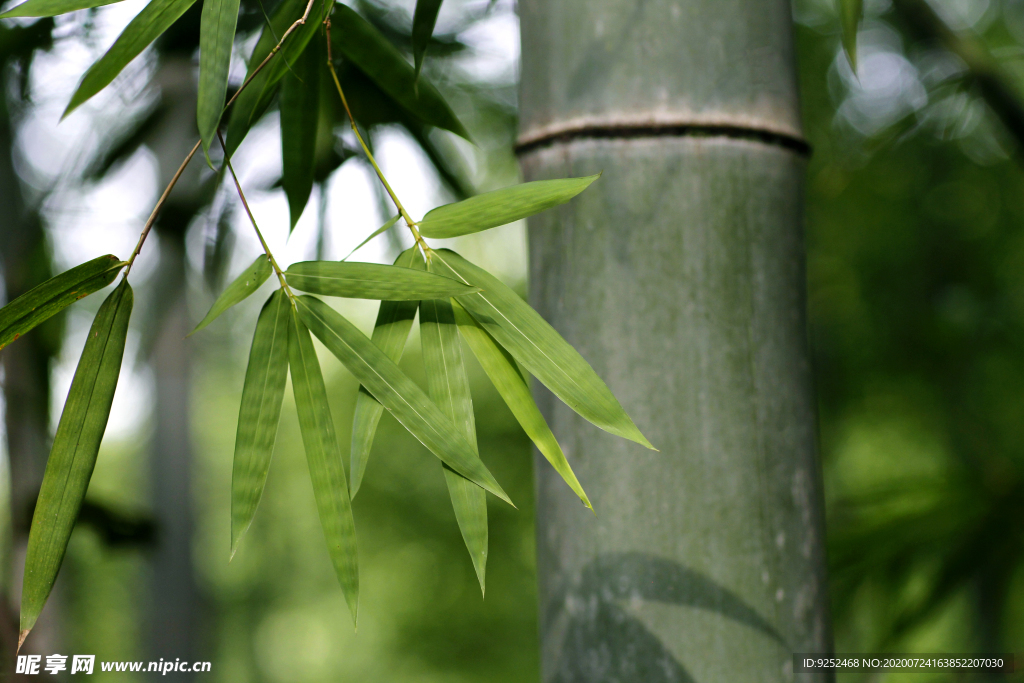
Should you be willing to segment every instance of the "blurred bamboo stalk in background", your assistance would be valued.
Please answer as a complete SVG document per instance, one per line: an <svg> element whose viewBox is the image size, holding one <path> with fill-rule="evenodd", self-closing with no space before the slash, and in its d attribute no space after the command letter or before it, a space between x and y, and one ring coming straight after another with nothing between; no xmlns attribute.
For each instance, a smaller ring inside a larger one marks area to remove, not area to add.
<svg viewBox="0 0 1024 683"><path fill-rule="evenodd" d="M807 146L800 132L790 4L780 0L596 0L521 0L522 72L520 157L526 180L605 173L579 200L530 219L530 301L602 375L660 454L595 431L538 386L538 400L595 507L596 520L545 466L538 465L538 560L543 681L547 682L736 680L792 681L792 652L828 652L832 647L825 571L822 496L806 328L802 193ZM829 680L831 676L806 674L801 680Z"/></svg>

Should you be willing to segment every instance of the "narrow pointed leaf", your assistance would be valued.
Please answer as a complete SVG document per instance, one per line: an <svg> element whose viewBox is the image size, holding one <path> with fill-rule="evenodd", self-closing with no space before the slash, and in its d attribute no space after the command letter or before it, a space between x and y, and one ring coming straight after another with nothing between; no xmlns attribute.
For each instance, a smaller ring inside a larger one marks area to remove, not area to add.
<svg viewBox="0 0 1024 683"><path fill-rule="evenodd" d="M360 385L354 411L350 458L351 466L351 496L355 496L360 487L377 427L385 407ZM389 358L397 364L402 356L418 305L417 301L393 301L383 300L380 305L371 340ZM416 269L424 261L418 248L413 247L401 253L395 261L395 265Z"/></svg>
<svg viewBox="0 0 1024 683"><path fill-rule="evenodd" d="M273 270L268 258L264 255L261 255L229 285L216 300L207 314L190 335L204 328L230 307L244 300L259 288L269 277Z"/></svg>
<svg viewBox="0 0 1024 683"><path fill-rule="evenodd" d="M426 48L430 41L441 5L443 0L417 0L414 14L411 38L415 72L413 78L418 78L421 70Z"/></svg>
<svg viewBox="0 0 1024 683"><path fill-rule="evenodd" d="M51 17L75 11L113 4L122 0L28 0L0 14L0 19L18 17Z"/></svg>
<svg viewBox="0 0 1024 683"><path fill-rule="evenodd" d="M510 223L567 202L585 189L601 175L597 174L589 177L559 179L530 182L475 196L459 202L438 207L428 212L419 225L420 232L424 237L445 238L475 233Z"/></svg>
<svg viewBox="0 0 1024 683"><path fill-rule="evenodd" d="M93 471L117 384L133 302L133 292L127 281L122 281L101 306L91 327L62 412L46 467L32 522L27 549L21 607L21 638L31 630L49 595L65 554L66 548Z"/></svg>
<svg viewBox="0 0 1024 683"><path fill-rule="evenodd" d="M341 261L345 261L360 249L376 237L382 234L395 225L401 215L395 215L377 229L346 255Z"/></svg>
<svg viewBox="0 0 1024 683"><path fill-rule="evenodd" d="M451 278L399 266L367 263L328 261L311 261L292 264L284 274L290 286L304 291L329 296L372 299L409 300L446 297L468 293L477 289Z"/></svg>
<svg viewBox="0 0 1024 683"><path fill-rule="evenodd" d="M231 556L235 554L240 539L250 525L262 496L273 452L288 372L288 340L291 306L283 290L279 289L266 302L258 318L251 347L241 398L235 444L232 475L231 516Z"/></svg>
<svg viewBox="0 0 1024 683"><path fill-rule="evenodd" d="M324 19L330 12L334 4L333 0L315 3L305 24L298 26L285 41L280 50L239 95L232 106L228 119L226 143L228 157L233 155L250 129L266 111L273 99L284 75L294 68L296 62L320 29ZM248 62L247 80L271 52L291 25L303 16L308 0L282 0L270 17L270 24L265 26Z"/></svg>
<svg viewBox="0 0 1024 683"><path fill-rule="evenodd" d="M9 303L0 310L0 350L7 345L76 301L110 284L126 263L111 255L105 255L94 259L53 277L30 290Z"/></svg>
<svg viewBox="0 0 1024 683"><path fill-rule="evenodd" d="M123 69L151 43L165 31L193 4L196 0L153 0L130 22L109 50L87 70L62 116L66 116L79 106L108 85Z"/></svg>
<svg viewBox="0 0 1024 683"><path fill-rule="evenodd" d="M197 124L206 155L216 138L216 133L225 103L231 55L235 36L240 0L204 0L201 18L199 76L197 107Z"/></svg>
<svg viewBox="0 0 1024 683"><path fill-rule="evenodd" d="M511 502L464 436L417 385L379 348L355 326L320 300L310 296L298 297L298 311L303 322L389 412L437 457L464 476L507 502Z"/></svg>
<svg viewBox="0 0 1024 683"><path fill-rule="evenodd" d="M469 135L450 107L433 85L422 78L417 79L415 68L407 62L404 56L377 29L354 10L344 4L338 4L332 18L332 40L335 53L350 60L380 88L411 114L423 122L452 132L468 140Z"/></svg>
<svg viewBox="0 0 1024 683"><path fill-rule="evenodd" d="M859 25L863 15L863 0L838 0L842 37L842 44L852 69L856 74L857 66L857 36Z"/></svg>
<svg viewBox="0 0 1024 683"><path fill-rule="evenodd" d="M340 451L321 370L309 331L289 305L289 363L298 418L318 510L330 556L354 622L357 618L359 584L355 530L350 498Z"/></svg>
<svg viewBox="0 0 1024 683"><path fill-rule="evenodd" d="M654 449L638 429L606 385L577 351L534 310L514 292L491 274L467 261L453 251L444 249L432 251L438 272L454 277L462 277L466 283L478 286L482 291L478 293L457 297L458 302L520 363L572 409L602 429Z"/></svg>
<svg viewBox="0 0 1024 683"><path fill-rule="evenodd" d="M463 359L458 329L449 299L441 300L426 300L420 303L420 321L421 343L429 397L453 423L477 452L476 431L470 387ZM448 467L443 466L446 481L458 524L473 563L482 592L485 590L485 575L488 547L488 530L486 496L484 491Z"/></svg>
<svg viewBox="0 0 1024 683"><path fill-rule="evenodd" d="M292 70L283 76L279 106L280 112L282 155L282 185L289 203L290 221L290 231L294 228L308 201L314 181L315 158L319 112L320 86L320 73L326 57L320 40L314 39L298 59Z"/></svg>
<svg viewBox="0 0 1024 683"><path fill-rule="evenodd" d="M555 437L532 397L528 384L511 355L490 336L460 304L456 303L453 308L459 330L489 378L520 424L539 450L586 506L593 509L588 497L576 477Z"/></svg>

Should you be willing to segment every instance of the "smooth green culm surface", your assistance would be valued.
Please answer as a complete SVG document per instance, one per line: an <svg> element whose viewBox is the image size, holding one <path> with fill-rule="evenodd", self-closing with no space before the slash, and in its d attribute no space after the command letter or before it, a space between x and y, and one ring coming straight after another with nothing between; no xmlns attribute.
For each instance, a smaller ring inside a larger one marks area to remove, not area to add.
<svg viewBox="0 0 1024 683"><path fill-rule="evenodd" d="M22 592L20 630L22 640L33 627L49 596L61 564L93 471L117 385L133 303L133 291L124 279L102 304L90 329L54 438L36 505L29 535Z"/></svg>
<svg viewBox="0 0 1024 683"><path fill-rule="evenodd" d="M521 139L535 143L520 156L525 179L533 181L604 172L601 180L565 207L529 218L530 301L605 381L659 453L596 431L540 386L535 388L536 400L599 513L596 518L538 457L537 541L543 682L649 683L692 681L818 682L833 680L830 674L793 674L792 653L831 651L821 487L805 317L802 216L804 160L794 145L772 144L757 131L800 136L789 3L782 0L593 0L522 0L519 4L523 40ZM687 135L687 126L722 124L722 135ZM488 332L497 328L466 307Z"/></svg>

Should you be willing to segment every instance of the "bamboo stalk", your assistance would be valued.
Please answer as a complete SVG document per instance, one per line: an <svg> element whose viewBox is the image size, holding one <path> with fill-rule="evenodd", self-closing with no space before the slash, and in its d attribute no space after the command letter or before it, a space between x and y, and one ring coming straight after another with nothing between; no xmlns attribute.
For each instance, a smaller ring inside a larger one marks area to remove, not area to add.
<svg viewBox="0 0 1024 683"><path fill-rule="evenodd" d="M825 681L829 675L793 674L793 652L826 652L832 648L825 572L822 498L805 319L805 282L801 216L806 145L800 134L789 3L782 0L691 0L687 3L634 0L520 0L523 51L521 163L528 180L605 172L601 180L571 204L530 219L531 301L604 377L646 436L662 450L659 454L596 431L543 391L537 398L595 507L597 520L538 462L538 540L542 681Z"/></svg>

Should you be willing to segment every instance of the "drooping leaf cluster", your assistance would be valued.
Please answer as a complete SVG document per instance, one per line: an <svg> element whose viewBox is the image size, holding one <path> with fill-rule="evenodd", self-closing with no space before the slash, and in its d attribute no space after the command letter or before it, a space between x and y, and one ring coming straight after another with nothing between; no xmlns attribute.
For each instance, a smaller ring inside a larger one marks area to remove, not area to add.
<svg viewBox="0 0 1024 683"><path fill-rule="evenodd" d="M218 183L229 173L265 252L224 289L195 331L199 331L275 277L280 286L263 305L254 332L240 403L232 476L231 545L232 556L255 515L268 475L289 374L318 511L330 556L353 618L357 615L359 582L355 525L351 502L363 479L377 426L385 409L439 459L461 531L483 591L488 547L487 492L512 503L480 457L463 345L473 353L525 431L587 508L592 506L530 393L527 371L596 427L651 447L592 367L534 310L497 278L450 250L432 248L424 238L446 238L484 231L568 202L596 180L597 176L527 183L435 208L419 221L412 219L383 175L358 125L382 122L374 99L386 98L408 130L441 129L469 139L469 133L423 70L441 0L419 0L410 39L412 65L378 26L348 6L327 0L280 0L250 53L245 81L233 93L227 78L241 10L239 0L202 0L197 122L201 136L162 196L128 260L102 256L56 276L0 309L0 349L77 300L112 283L120 271L125 275L100 308L86 342L55 436L30 530L21 613L21 640L32 628L52 588L93 471L118 380L133 300L128 277L164 200L189 161L202 149L208 164L221 163ZM342 113L398 214L365 239L362 245L404 220L416 243L391 265L319 260L279 266L261 234L230 160L254 124L276 102L280 110L283 169L281 184L289 201L292 228L303 211L320 172L321 131ZM67 115L113 81L123 68L172 25L196 0L151 0L102 57L87 70L66 109ZM322 343L359 381L347 474L312 336ZM378 318L370 337L318 297L341 297L380 300ZM107 3L103 0L27 0L1 17L49 16ZM426 391L409 378L398 365L417 315L426 370Z"/></svg>

